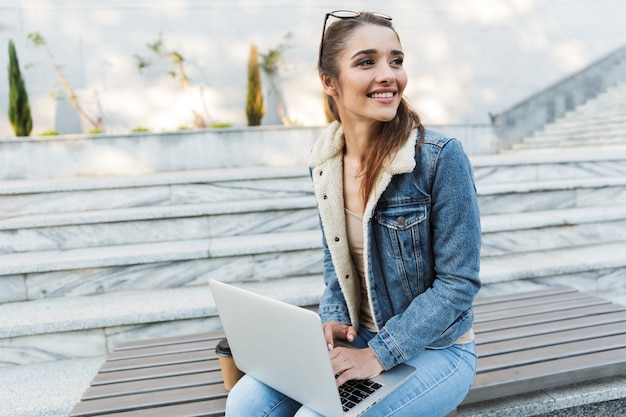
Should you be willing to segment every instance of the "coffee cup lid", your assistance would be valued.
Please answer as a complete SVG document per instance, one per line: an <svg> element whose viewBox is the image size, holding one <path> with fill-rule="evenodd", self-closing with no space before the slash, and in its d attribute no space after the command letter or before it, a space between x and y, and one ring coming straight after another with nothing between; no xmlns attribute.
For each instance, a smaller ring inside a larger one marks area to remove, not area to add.
<svg viewBox="0 0 626 417"><path fill-rule="evenodd" d="M224 356L232 356L231 351L228 342L226 338L224 338L217 344L215 349L216 353L216 354Z"/></svg>

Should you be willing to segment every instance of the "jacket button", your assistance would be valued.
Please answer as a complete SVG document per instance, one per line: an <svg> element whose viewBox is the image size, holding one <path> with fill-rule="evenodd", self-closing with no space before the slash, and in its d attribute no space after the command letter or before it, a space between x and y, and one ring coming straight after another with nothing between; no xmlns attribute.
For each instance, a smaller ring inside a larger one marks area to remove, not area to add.
<svg viewBox="0 0 626 417"><path fill-rule="evenodd" d="M350 274L346 275L345 279L347 279L345 280L349 279L349 275Z"/></svg>
<svg viewBox="0 0 626 417"><path fill-rule="evenodd" d="M328 198L327 195L324 195L323 198L325 200Z"/></svg>
<svg viewBox="0 0 626 417"><path fill-rule="evenodd" d="M319 175L322 176L323 172L324 171L319 171Z"/></svg>
<svg viewBox="0 0 626 417"><path fill-rule="evenodd" d="M397 219L397 221L400 225L404 225L405 223L405 218L403 216L399 216Z"/></svg>
<svg viewBox="0 0 626 417"><path fill-rule="evenodd" d="M339 240L339 237L335 237L334 241L335 239L335 242L339 242L340 238Z"/></svg>

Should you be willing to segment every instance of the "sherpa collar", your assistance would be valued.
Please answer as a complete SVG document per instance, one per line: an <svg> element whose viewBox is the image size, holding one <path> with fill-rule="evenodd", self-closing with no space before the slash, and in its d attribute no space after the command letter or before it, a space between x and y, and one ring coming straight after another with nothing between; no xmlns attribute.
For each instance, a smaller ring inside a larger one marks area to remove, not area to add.
<svg viewBox="0 0 626 417"><path fill-rule="evenodd" d="M342 155L345 142L343 135L343 127L339 122L335 121L328 126L322 133L314 145L309 158L309 167L315 167L320 165L329 159ZM411 172L415 167L415 148L417 137L417 130L413 130L407 141L399 150L391 162L384 169L389 175L393 175Z"/></svg>

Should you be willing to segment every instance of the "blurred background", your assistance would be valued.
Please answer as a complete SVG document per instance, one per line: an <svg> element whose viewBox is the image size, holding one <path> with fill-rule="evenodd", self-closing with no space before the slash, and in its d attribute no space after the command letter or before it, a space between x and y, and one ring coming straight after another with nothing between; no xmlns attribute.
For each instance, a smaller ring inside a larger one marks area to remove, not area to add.
<svg viewBox="0 0 626 417"><path fill-rule="evenodd" d="M276 78L282 103L292 125L316 126L325 123L320 89L315 67L324 14L334 9L371 10L391 15L406 52L405 64L410 80L405 94L429 124L491 123L489 114L501 112L536 92L593 63L626 43L626 27L623 23L626 3L616 0L400 0L343 2L311 0L157 0L111 1L79 0L0 0L0 137L14 136L8 121L7 43L14 40L33 115L33 136L49 130L74 134L85 130L69 102L45 47L37 47L27 36L38 32L86 110L101 119L107 133L127 132L139 126L155 131L191 126L199 116L208 124L225 123L236 126L246 124L245 107L248 53L254 43L262 54L281 49ZM282 124L275 107L275 93L265 76L263 80L267 109L263 125ZM175 53L182 57L188 84L185 88L177 68L167 53Z"/></svg>

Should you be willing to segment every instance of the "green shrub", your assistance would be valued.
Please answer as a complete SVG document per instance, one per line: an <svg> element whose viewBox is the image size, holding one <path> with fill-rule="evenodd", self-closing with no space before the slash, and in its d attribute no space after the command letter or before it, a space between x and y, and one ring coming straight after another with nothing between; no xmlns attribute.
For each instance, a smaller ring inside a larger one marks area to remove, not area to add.
<svg viewBox="0 0 626 417"><path fill-rule="evenodd" d="M16 51L13 41L9 40L8 48L9 52L8 81L9 79L9 101L8 118L16 136L29 136L32 130L32 120L28 96L20 69Z"/></svg>
<svg viewBox="0 0 626 417"><path fill-rule="evenodd" d="M221 122L213 122L215 123L211 123L209 127L212 128L229 128L233 126L229 123Z"/></svg>
<svg viewBox="0 0 626 417"><path fill-rule="evenodd" d="M41 133L40 136L55 136L60 135L60 132L53 130L49 130Z"/></svg>
<svg viewBox="0 0 626 417"><path fill-rule="evenodd" d="M139 126L135 127L134 126L131 130L131 132L150 132L150 129L145 127Z"/></svg>
<svg viewBox="0 0 626 417"><path fill-rule="evenodd" d="M259 126L265 113L265 106L263 98L262 89L260 70L258 51L256 45L252 44L250 48L248 66L247 96L246 101L246 114L249 126Z"/></svg>

